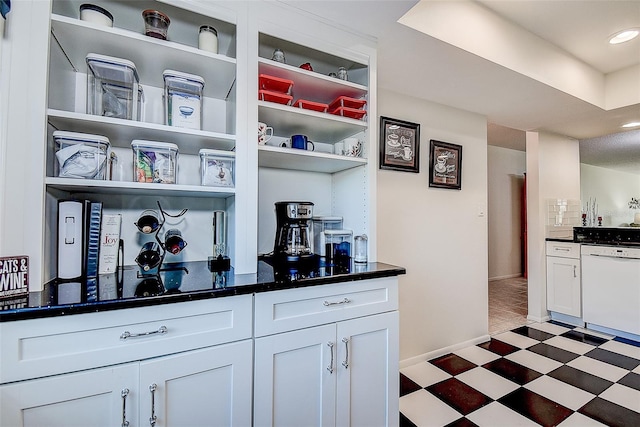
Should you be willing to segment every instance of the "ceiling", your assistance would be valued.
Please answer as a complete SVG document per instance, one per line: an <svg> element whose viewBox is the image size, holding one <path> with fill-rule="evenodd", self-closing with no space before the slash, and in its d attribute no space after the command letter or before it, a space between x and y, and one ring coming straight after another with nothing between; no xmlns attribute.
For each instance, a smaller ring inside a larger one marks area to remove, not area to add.
<svg viewBox="0 0 640 427"><path fill-rule="evenodd" d="M608 45L609 36L621 30L640 26L640 0L459 0L453 1L425 0L421 1L387 0L281 0L281 2L346 29L378 40L378 87L484 115L488 118L488 143L524 150L524 131L546 131L581 140L582 162L608 167L625 163L624 170L640 174L640 130L623 131L621 124L640 120L640 38L622 45ZM630 156L638 162L630 166Z"/></svg>

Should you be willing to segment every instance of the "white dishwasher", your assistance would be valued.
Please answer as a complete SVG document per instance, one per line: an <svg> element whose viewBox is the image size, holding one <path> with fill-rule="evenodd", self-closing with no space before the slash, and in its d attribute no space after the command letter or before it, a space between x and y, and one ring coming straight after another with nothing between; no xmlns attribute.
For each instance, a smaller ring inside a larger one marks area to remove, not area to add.
<svg viewBox="0 0 640 427"><path fill-rule="evenodd" d="M586 323L638 335L640 335L640 248L634 248L615 246L599 246L581 245L582 274L583 318Z"/></svg>

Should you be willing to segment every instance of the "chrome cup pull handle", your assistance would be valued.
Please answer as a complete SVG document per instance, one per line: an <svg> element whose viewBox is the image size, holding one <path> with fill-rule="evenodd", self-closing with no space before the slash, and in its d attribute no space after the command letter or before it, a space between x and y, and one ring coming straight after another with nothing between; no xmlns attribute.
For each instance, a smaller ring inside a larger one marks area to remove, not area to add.
<svg viewBox="0 0 640 427"><path fill-rule="evenodd" d="M329 306L345 304L351 303L351 300L345 297L343 300L335 302L330 302L325 300L323 303L323 305L327 307Z"/></svg>
<svg viewBox="0 0 640 427"><path fill-rule="evenodd" d="M152 335L158 334L161 335L168 333L168 328L165 326L160 326L157 330L145 332L137 333L132 333L128 331L124 331L120 336L120 340L125 340L129 338L137 338Z"/></svg>
<svg viewBox="0 0 640 427"><path fill-rule="evenodd" d="M126 400L128 395L130 391L128 388L124 388L126 389L121 390L122 404L122 422L121 427L128 427L129 425L129 421L127 421L126 416Z"/></svg>
<svg viewBox="0 0 640 427"><path fill-rule="evenodd" d="M344 337L342 340L342 341L345 345L346 354L345 355L345 359L342 363L342 364L346 370L347 369L349 368L349 338Z"/></svg>
<svg viewBox="0 0 640 427"><path fill-rule="evenodd" d="M149 386L149 389L151 393L151 415L149 419L149 422L151 427L155 426L157 420L157 416L155 414L155 392L157 388L157 384L154 383Z"/></svg>
<svg viewBox="0 0 640 427"><path fill-rule="evenodd" d="M330 351L331 357L329 367L328 365L327 369L331 375L334 371L333 364L334 366L334 343L332 342L328 342L327 344L330 349Z"/></svg>

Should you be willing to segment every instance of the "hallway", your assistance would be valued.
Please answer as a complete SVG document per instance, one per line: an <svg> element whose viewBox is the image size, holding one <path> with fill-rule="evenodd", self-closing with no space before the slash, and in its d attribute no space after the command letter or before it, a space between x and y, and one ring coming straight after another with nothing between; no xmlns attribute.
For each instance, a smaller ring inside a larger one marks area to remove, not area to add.
<svg viewBox="0 0 640 427"><path fill-rule="evenodd" d="M506 279L492 280L488 282L489 318L489 334L494 335L498 333L510 330L527 324L528 298L527 291L527 279L523 277L515 277Z"/></svg>

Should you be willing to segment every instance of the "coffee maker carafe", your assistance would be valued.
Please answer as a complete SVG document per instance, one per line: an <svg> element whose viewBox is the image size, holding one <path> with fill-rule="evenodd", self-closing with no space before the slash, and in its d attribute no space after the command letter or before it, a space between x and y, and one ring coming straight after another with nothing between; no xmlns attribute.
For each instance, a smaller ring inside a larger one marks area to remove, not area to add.
<svg viewBox="0 0 640 427"><path fill-rule="evenodd" d="M274 258L281 261L296 262L315 259L312 249L311 225L313 206L313 202L296 202L286 201L286 202L275 202L276 220L276 234L274 248Z"/></svg>

